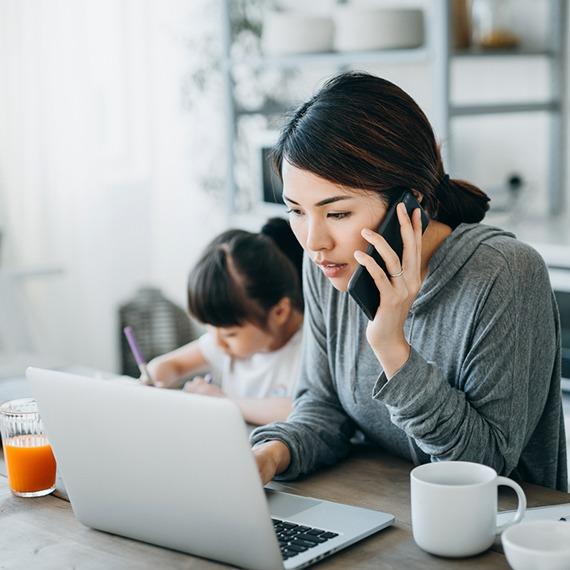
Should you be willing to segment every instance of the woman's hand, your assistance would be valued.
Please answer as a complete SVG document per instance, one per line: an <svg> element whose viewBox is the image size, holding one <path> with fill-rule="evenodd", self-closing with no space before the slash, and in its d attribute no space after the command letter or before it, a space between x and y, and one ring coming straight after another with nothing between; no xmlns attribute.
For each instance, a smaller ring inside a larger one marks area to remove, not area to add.
<svg viewBox="0 0 570 570"><path fill-rule="evenodd" d="M380 305L373 321L368 324L366 335L369 343L381 364L387 377L391 378L405 363L409 357L410 347L404 336L404 324L412 304L421 286L421 265L422 227L420 209L416 208L410 220L404 204L398 204L397 213L401 228L403 247L403 258L401 263L397 255L382 236L370 230L362 230L362 236L374 246L384 261L388 270L388 276L372 257L361 251L356 251L354 255L357 261L366 268L372 277L380 293Z"/></svg>
<svg viewBox="0 0 570 570"><path fill-rule="evenodd" d="M217 386L208 382L205 378L201 377L197 377L192 380L188 381L184 384L183 390L187 392L197 394L216 397L226 397L226 394Z"/></svg>
<svg viewBox="0 0 570 570"><path fill-rule="evenodd" d="M277 440L273 440L255 446L252 450L256 461L261 480L264 485L271 481L276 475L286 470L290 464L291 458L289 448L282 442Z"/></svg>

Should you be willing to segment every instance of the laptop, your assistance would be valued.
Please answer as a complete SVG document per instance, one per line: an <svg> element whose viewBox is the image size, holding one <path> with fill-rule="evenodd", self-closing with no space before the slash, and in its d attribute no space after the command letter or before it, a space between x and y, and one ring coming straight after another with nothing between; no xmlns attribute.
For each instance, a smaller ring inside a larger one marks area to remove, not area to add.
<svg viewBox="0 0 570 570"><path fill-rule="evenodd" d="M138 382L99 380L59 371L30 368L25 372L35 397L76 518L89 527L187 553L254 570L294 569L306 567L392 524L395 516L386 513L264 489L260 480L243 419L237 406L228 400L148 387Z"/></svg>

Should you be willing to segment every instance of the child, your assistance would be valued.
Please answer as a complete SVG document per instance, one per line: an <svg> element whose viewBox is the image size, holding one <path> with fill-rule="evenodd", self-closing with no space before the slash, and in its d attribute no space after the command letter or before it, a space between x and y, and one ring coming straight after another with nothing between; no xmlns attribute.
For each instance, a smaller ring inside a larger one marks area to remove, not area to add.
<svg viewBox="0 0 570 570"><path fill-rule="evenodd" d="M273 218L268 221L259 234L235 229L224 232L209 244L188 278L188 311L196 318L207 325L207 332L200 338L174 351L153 359L148 365L150 374L157 387L173 387L185 376L210 370L216 382L212 383L205 377L197 377L183 385L185 391L211 396L231 398L239 407L247 423L259 425L286 419L291 409L293 391L299 374L303 304L300 277L303 252L285 219Z"/></svg>

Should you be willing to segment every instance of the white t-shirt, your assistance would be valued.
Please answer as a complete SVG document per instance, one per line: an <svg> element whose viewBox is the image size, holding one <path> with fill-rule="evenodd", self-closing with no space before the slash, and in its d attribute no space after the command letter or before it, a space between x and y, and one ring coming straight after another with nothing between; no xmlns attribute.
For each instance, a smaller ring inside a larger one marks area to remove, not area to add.
<svg viewBox="0 0 570 570"><path fill-rule="evenodd" d="M217 345L213 336L209 333L204 334L198 341L201 352L208 363L215 380L220 384L222 390L231 398L252 398L283 397L292 396L295 389L300 372L300 365L302 332L302 328L291 337L286 345L275 351L263 353L257 353L246 359L238 359L230 357Z"/></svg>

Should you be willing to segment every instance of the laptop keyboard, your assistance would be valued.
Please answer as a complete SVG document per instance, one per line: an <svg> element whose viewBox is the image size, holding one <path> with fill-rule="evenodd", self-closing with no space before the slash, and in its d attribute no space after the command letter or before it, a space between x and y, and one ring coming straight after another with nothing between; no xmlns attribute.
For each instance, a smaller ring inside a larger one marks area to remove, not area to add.
<svg viewBox="0 0 570 570"><path fill-rule="evenodd" d="M338 536L339 534L312 527L300 525L272 518L274 527L281 551L282 556L284 560L291 558Z"/></svg>

